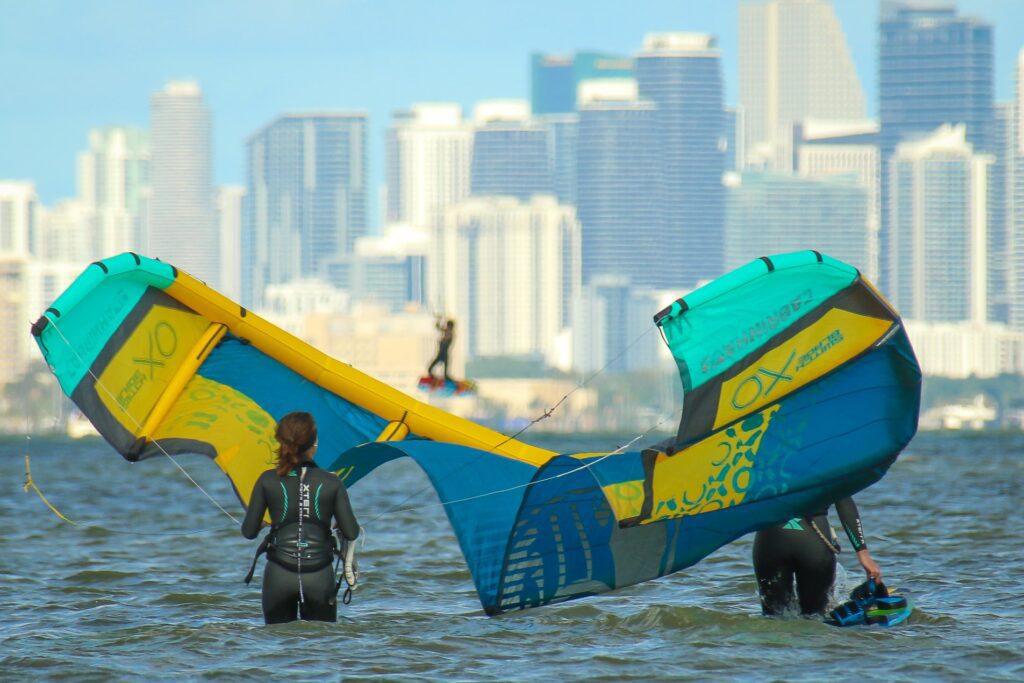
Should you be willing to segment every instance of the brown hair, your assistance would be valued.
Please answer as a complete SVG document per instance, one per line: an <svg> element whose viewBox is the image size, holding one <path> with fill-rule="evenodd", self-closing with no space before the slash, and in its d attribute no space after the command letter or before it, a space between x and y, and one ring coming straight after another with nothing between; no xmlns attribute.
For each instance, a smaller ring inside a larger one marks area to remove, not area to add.
<svg viewBox="0 0 1024 683"><path fill-rule="evenodd" d="M307 412L292 412L281 418L277 425L275 435L279 445L277 452L277 475L286 476L304 460L304 456L317 442L317 430L313 416Z"/></svg>

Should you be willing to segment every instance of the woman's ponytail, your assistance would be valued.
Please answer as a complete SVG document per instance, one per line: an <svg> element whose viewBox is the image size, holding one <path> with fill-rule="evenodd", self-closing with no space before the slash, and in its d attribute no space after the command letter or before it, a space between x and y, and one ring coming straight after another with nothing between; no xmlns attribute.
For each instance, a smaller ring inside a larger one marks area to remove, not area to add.
<svg viewBox="0 0 1024 683"><path fill-rule="evenodd" d="M276 472L280 476L286 476L294 470L305 459L306 453L317 443L317 429L312 415L307 412L293 412L284 416L278 423L275 434L278 443Z"/></svg>

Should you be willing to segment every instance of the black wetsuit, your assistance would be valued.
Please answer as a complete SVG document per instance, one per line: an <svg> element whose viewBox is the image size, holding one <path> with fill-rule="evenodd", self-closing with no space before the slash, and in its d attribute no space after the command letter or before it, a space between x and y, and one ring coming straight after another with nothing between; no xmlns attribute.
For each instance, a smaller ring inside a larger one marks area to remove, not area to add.
<svg viewBox="0 0 1024 683"><path fill-rule="evenodd" d="M439 364L443 364L444 380L451 381L448 368L449 360L449 352L454 336L454 331L445 327L437 326L442 333L439 342L438 352L428 367L428 375L433 377L434 368Z"/></svg>
<svg viewBox="0 0 1024 683"><path fill-rule="evenodd" d="M358 537L359 527L351 508L345 487L335 475L319 468L310 460L287 476L279 476L274 469L264 472L255 484L242 527L242 535L253 540L259 533L265 512L269 510L272 524L263 581L262 603L265 620L267 624L294 621L298 615L307 620L336 621L337 607L331 522L332 516L341 535L351 541ZM301 538L299 529L300 504L303 508Z"/></svg>
<svg viewBox="0 0 1024 683"><path fill-rule="evenodd" d="M817 533L814 526L830 541L834 542L828 521L826 508L807 517L793 519L783 525L766 528L756 533L753 549L753 561L764 615L781 615L792 599L794 576L796 580L796 590L802 614L823 614L828 604L829 593L835 579L836 554ZM835 504L840 519L855 552L866 548L861 522L857 508L852 498L845 498Z"/></svg>

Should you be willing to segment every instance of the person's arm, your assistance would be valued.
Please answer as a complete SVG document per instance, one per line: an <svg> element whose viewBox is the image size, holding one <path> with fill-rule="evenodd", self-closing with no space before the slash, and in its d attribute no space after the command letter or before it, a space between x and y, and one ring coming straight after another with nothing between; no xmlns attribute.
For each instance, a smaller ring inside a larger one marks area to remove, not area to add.
<svg viewBox="0 0 1024 683"><path fill-rule="evenodd" d="M259 533L267 507L266 500L263 489L261 476L257 481L252 492L246 514L241 526L241 532L244 537L248 539L254 539Z"/></svg>
<svg viewBox="0 0 1024 683"><path fill-rule="evenodd" d="M345 540L341 543L344 550L344 577L349 590L355 590L358 583L358 570L355 556L356 542L360 529L351 507L346 488L343 483L339 482L339 486L335 501L334 516L338 531Z"/></svg>
<svg viewBox="0 0 1024 683"><path fill-rule="evenodd" d="M851 496L836 502L836 508L841 524L849 539L856 553L859 562L870 579L880 582L882 574L879 565L871 556L868 550L858 509Z"/></svg>
<svg viewBox="0 0 1024 683"><path fill-rule="evenodd" d="M351 507L351 506L345 485L340 483L339 488L335 498L334 515L337 527L341 534L346 540L353 541L359 536L359 526Z"/></svg>

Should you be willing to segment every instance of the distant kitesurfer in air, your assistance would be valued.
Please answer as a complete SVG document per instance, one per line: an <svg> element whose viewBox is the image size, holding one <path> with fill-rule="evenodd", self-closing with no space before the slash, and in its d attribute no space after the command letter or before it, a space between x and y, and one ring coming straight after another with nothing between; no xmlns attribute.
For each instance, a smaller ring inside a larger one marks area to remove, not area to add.
<svg viewBox="0 0 1024 683"><path fill-rule="evenodd" d="M801 615L824 614L829 602L829 595L835 578L836 556L840 548L827 519L828 507L809 515L793 519L782 525L765 528L756 533L753 548L753 562L764 615L782 615L793 597L794 578ZM837 513L861 565L870 580L881 584L881 570L868 551L857 507L852 498L848 497L835 503Z"/></svg>
<svg viewBox="0 0 1024 683"><path fill-rule="evenodd" d="M440 334L437 354L428 367L427 375L434 379L434 368L439 364L443 364L443 376L445 381L453 381L449 374L449 353L454 337L454 331L455 325L454 320L438 317L435 324Z"/></svg>
<svg viewBox="0 0 1024 683"><path fill-rule="evenodd" d="M308 620L336 622L338 586L333 565L336 546L332 537L332 518L347 550L345 557L345 580L353 590L357 580L354 561L354 542L359 533L359 527L351 508L345 485L332 473L320 469L313 460L317 447L317 429L312 415L305 412L292 412L280 419L275 434L278 442L277 467L264 472L255 484L241 529L243 536L253 540L258 534L267 511L273 524L257 555L265 551L267 555L262 588L262 607L266 624L289 622L299 617Z"/></svg>

